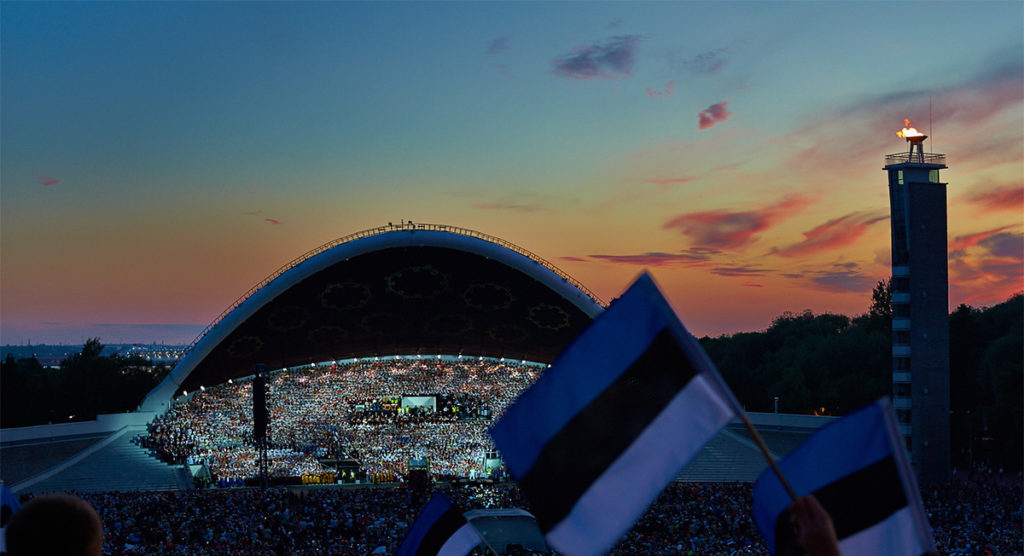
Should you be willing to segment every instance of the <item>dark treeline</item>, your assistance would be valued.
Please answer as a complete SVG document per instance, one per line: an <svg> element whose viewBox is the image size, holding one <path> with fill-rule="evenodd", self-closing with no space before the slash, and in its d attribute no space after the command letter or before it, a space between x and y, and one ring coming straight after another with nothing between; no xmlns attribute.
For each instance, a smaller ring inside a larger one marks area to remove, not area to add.
<svg viewBox="0 0 1024 556"><path fill-rule="evenodd" d="M837 314L784 313L763 332L742 333L699 340L741 402L751 411L772 411L777 395L781 412L841 415L892 392L890 291L884 281L874 289L870 311L854 318ZM1022 411L1024 366L1024 297L1018 294L1002 304L982 309L961 305L950 315L951 407L951 432L954 464L963 468L974 462L988 462L1020 470L1024 436ZM33 358L16 360L8 355L0 369L0 426L9 427L93 419L97 414L131 411L169 370L138 357L104 356L99 339L93 339L57 369L45 369Z"/></svg>
<svg viewBox="0 0 1024 556"><path fill-rule="evenodd" d="M750 411L774 411L774 397L779 396L779 412L841 415L892 392L891 336L887 284L881 282L875 289L870 312L854 318L836 314L786 313L779 317L765 331L704 338L699 340L741 403ZM1024 362L1024 296L1019 294L1000 304L979 310L962 304L950 316L950 385L952 458L954 465L964 468L973 463L987 462L1020 470L1022 449L1022 413Z"/></svg>
<svg viewBox="0 0 1024 556"><path fill-rule="evenodd" d="M103 346L98 339L90 339L84 345L81 351L65 359L58 368L44 368L34 357L18 359L9 354L0 364L0 426L13 427L94 419L97 414L124 412L134 410L145 394L159 383L169 370L165 365L156 365L138 356L102 355Z"/></svg>

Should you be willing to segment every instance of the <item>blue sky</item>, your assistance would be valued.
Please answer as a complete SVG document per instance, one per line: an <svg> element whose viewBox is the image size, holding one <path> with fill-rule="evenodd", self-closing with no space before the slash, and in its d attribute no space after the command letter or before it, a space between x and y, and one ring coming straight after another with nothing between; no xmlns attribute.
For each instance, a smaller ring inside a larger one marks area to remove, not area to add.
<svg viewBox="0 0 1024 556"><path fill-rule="evenodd" d="M126 341L155 339L153 325L204 325L254 283L294 257L335 237L400 219L459 225L505 238L554 262L607 299L616 296L641 269L650 268L689 327L700 335L761 329L785 309L857 314L867 310L872 284L888 275L888 202L881 156L906 149L896 134L906 116L924 131L932 98L932 148L949 156L950 303L992 304L1021 289L1024 128L1024 8L1019 2L423 3L44 3L0 3L0 260L3 270L0 328L5 342L80 340L120 325Z"/></svg>

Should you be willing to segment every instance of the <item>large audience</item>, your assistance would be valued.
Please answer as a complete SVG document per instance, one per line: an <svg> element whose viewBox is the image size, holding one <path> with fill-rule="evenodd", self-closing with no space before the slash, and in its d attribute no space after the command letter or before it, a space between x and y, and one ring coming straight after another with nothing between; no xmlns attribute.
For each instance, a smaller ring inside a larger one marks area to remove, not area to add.
<svg viewBox="0 0 1024 556"><path fill-rule="evenodd" d="M362 555L374 553L393 554L426 501L404 486L354 486L325 488L209 489L175 492L83 494L98 510L104 522L104 554L156 554L179 555L218 554L317 554ZM750 517L751 484L671 483L613 550L611 554L762 555L769 554ZM991 476L956 479L944 487L922 492L939 554L954 556L1023 554L1020 475L998 480ZM530 507L513 484L453 483L447 487L448 496L463 509Z"/></svg>
<svg viewBox="0 0 1024 556"><path fill-rule="evenodd" d="M434 479L477 478L485 454L494 449L485 429L543 370L538 366L487 360L386 359L279 371L268 378L267 401L270 418L269 476L302 478L302 484L332 482L335 478L397 484L333 486L329 488L203 489L183 492L105 493L84 495L99 510L105 524L105 554L393 554L426 501L413 483L405 481L409 459L427 459ZM677 554L768 555L751 517L751 484L671 483L611 552L615 554ZM154 422L144 443L169 460L206 464L218 485L239 485L258 474L252 436L251 381L243 380L195 392ZM939 554L952 556L1023 554L1021 478L983 468L955 475L950 485L921 492ZM444 488L463 509L530 507L513 483L456 481ZM359 461L361 469L336 475L321 462L346 459ZM529 550L515 550L512 554L536 554Z"/></svg>
<svg viewBox="0 0 1024 556"><path fill-rule="evenodd" d="M267 382L267 406L269 417L269 476L273 478L328 474L321 460L355 459L360 463L360 479L392 482L406 473L409 459L427 459L432 474L446 478L467 477L488 471L483 466L485 454L495 449L485 429L540 373L539 365L468 358L459 360L389 358L343 365L315 365L272 373ZM201 389L176 404L168 413L154 421L143 443L170 462L206 463L216 482L236 482L258 476L257 454L252 437L252 382L244 380ZM403 400L421 398L421 405L403 404Z"/></svg>

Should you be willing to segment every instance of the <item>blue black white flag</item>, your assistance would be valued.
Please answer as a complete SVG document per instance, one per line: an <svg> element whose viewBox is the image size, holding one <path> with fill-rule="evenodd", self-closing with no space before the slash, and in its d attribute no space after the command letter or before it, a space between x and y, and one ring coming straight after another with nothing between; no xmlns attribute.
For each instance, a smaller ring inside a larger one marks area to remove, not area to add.
<svg viewBox="0 0 1024 556"><path fill-rule="evenodd" d="M832 518L842 554L846 556L887 554L918 555L934 551L934 544L917 486L898 432L890 402L885 397L822 428L777 464L798 496L813 494ZM774 473L769 468L756 482L753 494L753 517L772 555L783 556L804 554L795 540L788 509L792 501Z"/></svg>
<svg viewBox="0 0 1024 556"><path fill-rule="evenodd" d="M396 552L396 556L464 556L481 543L481 536L473 526L466 519L460 509L451 502L446 495L439 491L430 500L411 527L402 544Z"/></svg>
<svg viewBox="0 0 1024 556"><path fill-rule="evenodd" d="M567 555L599 553L614 545L675 475L737 412L738 404L697 342L686 330L649 275L644 274L553 362L550 368L506 412L490 432L512 475L517 479L549 543Z"/></svg>

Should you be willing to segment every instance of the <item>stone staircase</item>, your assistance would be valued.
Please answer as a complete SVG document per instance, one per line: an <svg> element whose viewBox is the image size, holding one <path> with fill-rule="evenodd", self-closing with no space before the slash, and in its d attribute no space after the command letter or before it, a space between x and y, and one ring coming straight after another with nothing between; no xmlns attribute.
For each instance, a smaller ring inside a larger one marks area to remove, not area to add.
<svg viewBox="0 0 1024 556"><path fill-rule="evenodd" d="M63 463L48 470L40 470L38 474L11 486L12 490L17 493L67 492L138 491L183 490L192 489L187 469L180 465L169 465L152 456L149 451L133 443L133 438L145 432L145 426L126 426Z"/></svg>

